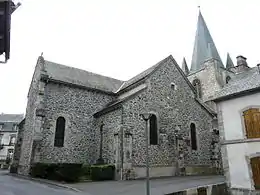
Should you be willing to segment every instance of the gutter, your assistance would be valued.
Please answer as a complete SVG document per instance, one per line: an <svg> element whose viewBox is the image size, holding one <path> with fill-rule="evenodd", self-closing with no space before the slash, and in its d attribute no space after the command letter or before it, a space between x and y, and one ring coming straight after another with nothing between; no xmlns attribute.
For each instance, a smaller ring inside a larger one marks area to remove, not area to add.
<svg viewBox="0 0 260 195"><path fill-rule="evenodd" d="M106 94L115 96L116 94L113 92L103 90L95 88L89 87L83 85L72 83L67 82L51 78L49 75L45 74L41 74L40 79L40 80L48 82L51 82L59 84L63 84L69 86L76 87L81 89L85 89L95 91L102 93L105 93Z"/></svg>

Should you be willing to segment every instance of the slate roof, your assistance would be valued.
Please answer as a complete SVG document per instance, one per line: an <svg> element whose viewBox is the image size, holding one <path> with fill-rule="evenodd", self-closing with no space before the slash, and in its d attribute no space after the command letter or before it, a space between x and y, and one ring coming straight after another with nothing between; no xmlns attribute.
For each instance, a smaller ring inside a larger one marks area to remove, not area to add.
<svg viewBox="0 0 260 195"><path fill-rule="evenodd" d="M221 67L224 67L214 42L209 31L204 19L200 11L199 12L196 34L195 39L191 64L191 67L190 72L195 72L203 68L202 66L205 61L209 59L213 58L219 61Z"/></svg>
<svg viewBox="0 0 260 195"><path fill-rule="evenodd" d="M211 100L219 101L222 100L232 98L260 89L260 74L257 67L254 67L247 71L238 74L229 81L229 83L224 86L220 91L216 92L215 96Z"/></svg>
<svg viewBox="0 0 260 195"><path fill-rule="evenodd" d="M123 83L123 81L108 77L97 74L80 69L75 68L59 64L45 60L45 69L47 73L50 77L51 79L73 84L83 86L94 89L97 89L106 92L115 92Z"/></svg>
<svg viewBox="0 0 260 195"><path fill-rule="evenodd" d="M23 120L24 116L23 114L0 114L0 123L4 123L8 122L19 123Z"/></svg>

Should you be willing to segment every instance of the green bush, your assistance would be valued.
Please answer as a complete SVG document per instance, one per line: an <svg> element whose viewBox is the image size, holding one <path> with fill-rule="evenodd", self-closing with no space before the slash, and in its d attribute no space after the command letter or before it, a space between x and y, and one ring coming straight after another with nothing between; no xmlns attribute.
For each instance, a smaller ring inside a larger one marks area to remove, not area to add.
<svg viewBox="0 0 260 195"><path fill-rule="evenodd" d="M82 168L82 177L85 179L90 179L91 167L90 165L83 165Z"/></svg>
<svg viewBox="0 0 260 195"><path fill-rule="evenodd" d="M114 180L115 178L115 166L113 165L109 165L110 164L106 165L92 165L90 169L91 169L90 173L91 177L92 180L97 181L110 180Z"/></svg>
<svg viewBox="0 0 260 195"><path fill-rule="evenodd" d="M82 174L82 164L60 164L59 169L55 171L57 171L58 174L59 172L60 179L64 179L64 181L70 182L74 182L79 181L80 178Z"/></svg>
<svg viewBox="0 0 260 195"><path fill-rule="evenodd" d="M36 163L31 166L30 175L33 177L37 177L44 178L45 180L47 172L48 164L38 163Z"/></svg>
<svg viewBox="0 0 260 195"><path fill-rule="evenodd" d="M38 177L51 180L63 181L70 182L74 182L78 181L82 174L82 164L71 164L67 163L55 164L39 163L35 163L31 168L30 175L33 177Z"/></svg>

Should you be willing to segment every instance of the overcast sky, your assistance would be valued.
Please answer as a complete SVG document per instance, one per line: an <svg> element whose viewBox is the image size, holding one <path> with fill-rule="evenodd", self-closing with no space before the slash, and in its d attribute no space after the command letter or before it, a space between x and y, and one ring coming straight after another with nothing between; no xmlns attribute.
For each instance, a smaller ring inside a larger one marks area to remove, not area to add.
<svg viewBox="0 0 260 195"><path fill-rule="evenodd" d="M0 64L0 113L25 113L27 101L27 95L37 58L43 51L45 59L123 80L127 80L171 54L180 65L184 56L190 66L198 14L198 4L200 4L202 13L222 59L225 64L226 55L229 51L235 64L237 55L243 55L248 58L249 65L254 66L260 62L259 50L260 42L260 27L259 23L260 13L260 0L254 0L19 0L23 4L14 13L12 17L11 42L11 58L7 64Z"/></svg>

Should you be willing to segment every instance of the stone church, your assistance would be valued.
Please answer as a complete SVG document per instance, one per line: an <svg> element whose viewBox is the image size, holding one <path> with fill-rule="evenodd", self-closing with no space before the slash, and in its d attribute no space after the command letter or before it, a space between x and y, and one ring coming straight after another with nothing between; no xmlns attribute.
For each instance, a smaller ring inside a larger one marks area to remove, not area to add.
<svg viewBox="0 0 260 195"><path fill-rule="evenodd" d="M80 163L93 164L100 160L106 163L115 164L117 172L121 179L145 177L145 122L139 114L150 113L151 117L148 124L149 134L149 160L151 169L150 173L152 177L176 175L189 175L207 173L213 173L221 167L221 156L219 150L216 111L214 102L210 101L216 92L222 88L232 78L236 71L242 71L242 66L235 67L228 54L226 67L224 66L201 13L199 12L193 55L190 70L184 58L181 68L171 55L167 57L148 69L127 81L123 81L48 61L39 56L29 90L25 121L20 127L19 136L21 143L21 152L18 162L18 174L29 174L30 165L37 162L48 163ZM242 62L246 58L239 56L237 61Z"/></svg>

